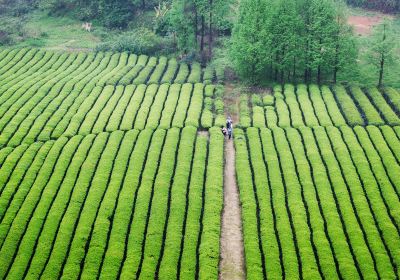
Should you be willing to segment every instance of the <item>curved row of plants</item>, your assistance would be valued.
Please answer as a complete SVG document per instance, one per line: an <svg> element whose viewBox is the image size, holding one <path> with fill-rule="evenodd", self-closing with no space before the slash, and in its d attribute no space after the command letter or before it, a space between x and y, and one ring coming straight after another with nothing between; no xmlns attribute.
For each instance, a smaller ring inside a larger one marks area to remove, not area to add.
<svg viewBox="0 0 400 280"><path fill-rule="evenodd" d="M70 138L62 137L56 140L20 145L13 149L2 149L0 192L0 257L2 265L0 269L1 278L20 278L35 279L60 278L64 279L91 278L110 279L120 277L134 279L160 278L205 279L218 278L220 217L223 199L223 137L218 128L211 128L208 135L198 135L196 127L186 126L185 128L129 130L74 136ZM197 115L198 109L194 107L191 111Z"/></svg>
<svg viewBox="0 0 400 280"><path fill-rule="evenodd" d="M354 86L347 89L344 86L336 85L332 87L312 85L297 85L296 87L290 84L285 84L283 87L279 86L274 86L273 95L266 95L262 97L258 94L254 94L250 96L246 94L241 95L239 108L240 118L239 127L245 128L250 127L264 127L273 128L277 126L282 127L293 127L298 128L304 126L312 127L319 126L334 126L339 127L347 125L349 126L364 125L386 125L396 126L400 125L400 117L398 108L396 104L397 100L400 99L400 93L392 88L384 89L380 91L376 88L361 89L360 87Z"/></svg>
<svg viewBox="0 0 400 280"><path fill-rule="evenodd" d="M399 188L398 175L400 171L399 152L400 141L395 129L389 126L378 127L370 125L366 127L332 126L323 126L291 128L247 128L246 132L239 129L235 130L236 166L242 208L244 240L247 276L251 279L274 278L317 278L340 279L377 278L396 278L399 265L400 225L398 212L399 204Z"/></svg>

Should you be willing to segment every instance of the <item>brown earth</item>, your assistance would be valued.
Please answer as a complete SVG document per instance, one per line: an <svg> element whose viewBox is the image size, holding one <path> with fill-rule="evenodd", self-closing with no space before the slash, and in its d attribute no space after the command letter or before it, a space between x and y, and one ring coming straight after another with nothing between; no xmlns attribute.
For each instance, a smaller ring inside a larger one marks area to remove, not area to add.
<svg viewBox="0 0 400 280"><path fill-rule="evenodd" d="M241 208L238 188L236 183L235 162L235 149L233 144L233 140L226 140L225 151L224 191L224 207L222 215L222 220L220 252L219 279L222 280L241 280L246 278L245 274L244 251L242 229ZM238 118L237 110L238 98L233 92L233 85L226 85L226 90L224 99L227 112L227 115L231 115L234 124L237 122Z"/></svg>
<svg viewBox="0 0 400 280"><path fill-rule="evenodd" d="M349 16L348 21L348 23L354 27L354 30L356 34L361 35L367 35L371 34L372 30L372 28L382 22L386 16L382 15L368 16L360 16L352 15L354 16Z"/></svg>
<svg viewBox="0 0 400 280"><path fill-rule="evenodd" d="M242 232L241 211L238 188L236 184L235 165L235 151L233 143L233 140L227 140L225 148L224 201L224 208L222 216L221 249L219 279L226 280L245 279L244 256Z"/></svg>

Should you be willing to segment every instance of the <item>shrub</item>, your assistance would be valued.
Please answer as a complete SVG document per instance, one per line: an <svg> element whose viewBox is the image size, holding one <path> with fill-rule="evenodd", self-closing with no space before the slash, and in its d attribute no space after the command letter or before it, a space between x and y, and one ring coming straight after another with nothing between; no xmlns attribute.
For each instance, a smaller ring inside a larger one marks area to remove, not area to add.
<svg viewBox="0 0 400 280"><path fill-rule="evenodd" d="M210 84L214 81L215 77L215 71L214 67L210 64L205 68L203 78L203 83L206 84Z"/></svg>
<svg viewBox="0 0 400 280"><path fill-rule="evenodd" d="M276 105L276 111L278 116L279 121L278 125L281 127L286 127L290 126L290 124L289 111L287 106L283 99L279 98L277 98L275 103Z"/></svg>
<svg viewBox="0 0 400 280"><path fill-rule="evenodd" d="M167 212L172 210L177 198L175 198L176 187L176 183L180 184L181 177L174 185L173 181L175 162L179 168L176 173L186 174L187 170L182 167L182 160L189 160L191 163L192 156L182 155L181 149L178 150L178 145L180 138L181 130L174 128L168 130L164 146L162 150L161 158L154 183L151 187L155 190L152 195L151 206L144 204L143 210L148 208L151 209L146 227L147 229L147 234L143 244L143 266L140 274L143 279L149 279L154 277L158 264L152 259L159 259L163 242L164 232L168 217ZM130 266L126 261L122 267L121 276L123 278L128 275L137 270L136 265ZM186 133L182 137L186 145L190 147L190 142L194 140L194 131L186 128ZM183 214L185 210L179 204L178 209ZM145 194L150 197L151 189L148 189L149 194ZM140 254L135 254L135 258L140 257ZM171 224L176 227L175 223ZM127 260L130 258L128 254ZM169 216L170 220L173 217Z"/></svg>
<svg viewBox="0 0 400 280"><path fill-rule="evenodd" d="M159 36L149 29L141 27L133 31L118 36L107 42L101 43L96 46L96 51L103 51L122 52L127 51L127 52L150 55L159 54L168 54L172 49L172 43L173 43L170 39Z"/></svg>
<svg viewBox="0 0 400 280"><path fill-rule="evenodd" d="M265 127L265 120L264 111L263 107L258 106L254 106L253 109L253 126L258 128Z"/></svg>
<svg viewBox="0 0 400 280"><path fill-rule="evenodd" d="M220 85L217 85L215 88L215 93L214 91L215 97L220 98L222 98L224 95L224 90L225 90L224 86Z"/></svg>
<svg viewBox="0 0 400 280"><path fill-rule="evenodd" d="M196 62L195 62L191 64L191 69L190 74L188 77L187 82L190 83L200 83L201 81L202 69L200 63Z"/></svg>
<svg viewBox="0 0 400 280"><path fill-rule="evenodd" d="M319 122L315 114L314 108L309 96L307 87L304 85L298 85L297 89L297 93L298 101L299 103L304 116L304 120L306 125L309 126L318 126Z"/></svg>
<svg viewBox="0 0 400 280"><path fill-rule="evenodd" d="M351 86L350 91L357 103L361 108L369 124L380 125L380 124L384 124L384 122L379 113L374 107L368 98L360 88L356 86Z"/></svg>
<svg viewBox="0 0 400 280"><path fill-rule="evenodd" d="M178 69L178 63L175 58L168 60L168 66L161 80L161 83L172 83L173 80Z"/></svg>
<svg viewBox="0 0 400 280"><path fill-rule="evenodd" d="M247 127L251 126L250 110L248 104L248 95L246 94L244 94L240 96L239 113L239 126L243 128L247 128Z"/></svg>
<svg viewBox="0 0 400 280"><path fill-rule="evenodd" d="M217 115L225 114L224 113L224 103L222 99L223 98L215 98L214 105L215 111Z"/></svg>
<svg viewBox="0 0 400 280"><path fill-rule="evenodd" d="M321 126L329 126L333 125L333 124L330 117L325 105L323 98L322 100L321 92L318 86L316 85L311 85L310 84L309 89L310 98L314 106L317 117Z"/></svg>
<svg viewBox="0 0 400 280"><path fill-rule="evenodd" d="M340 110L336 101L329 87L327 86L322 86L321 89L321 95L326 107L328 112L331 117L331 120L335 126L341 126L346 125L346 121Z"/></svg>
<svg viewBox="0 0 400 280"><path fill-rule="evenodd" d="M183 127L191 97L193 89L193 85L188 83L183 85L180 94L176 110L176 112L173 119L172 124L173 127Z"/></svg>
<svg viewBox="0 0 400 280"><path fill-rule="evenodd" d="M264 96L263 99L263 105L266 106L274 106L275 100L274 96L269 94L268 94Z"/></svg>
<svg viewBox="0 0 400 280"><path fill-rule="evenodd" d="M352 126L359 125L363 125L364 121L352 99L351 98L347 93L344 87L342 86L337 85L333 87L333 88L335 96L338 101L338 105L339 105L343 113L346 118L348 124Z"/></svg>
<svg viewBox="0 0 400 280"><path fill-rule="evenodd" d="M205 88L205 96L208 97L214 97L215 87L214 85L206 85Z"/></svg>
<svg viewBox="0 0 400 280"><path fill-rule="evenodd" d="M247 270L247 276L252 279L263 279L261 251L259 249L260 240L261 236L258 236L258 229L257 212L255 196L254 190L253 175L250 167L250 163L245 134L241 129L235 129L236 170L240 170L237 174L237 180L239 189L240 199L242 207L243 231L243 237Z"/></svg>
<svg viewBox="0 0 400 280"><path fill-rule="evenodd" d="M278 120L276 112L274 107L270 106L266 106L265 109L266 126L269 128L273 128L277 127L278 123Z"/></svg>
<svg viewBox="0 0 400 280"><path fill-rule="evenodd" d="M214 122L214 126L219 127L226 126L226 119L224 114L221 114L216 116Z"/></svg>
<svg viewBox="0 0 400 280"><path fill-rule="evenodd" d="M205 97L204 100L204 109L211 110L209 111L213 110L213 99L209 97Z"/></svg>
<svg viewBox="0 0 400 280"><path fill-rule="evenodd" d="M143 68L132 82L132 84L138 85L147 83L149 78L150 78L150 75L155 67L156 67L157 62L157 58L155 57L151 57L148 62L146 66Z"/></svg>
<svg viewBox="0 0 400 280"><path fill-rule="evenodd" d="M302 112L297 101L297 99L294 90L294 86L290 84L285 84L284 89L284 93L286 104L287 104L290 111L290 116L291 124L293 127L297 127L304 126Z"/></svg>
<svg viewBox="0 0 400 280"><path fill-rule="evenodd" d="M171 126L172 119L174 115L181 89L181 85L179 84L172 84L169 89L169 90L162 114L159 127L165 129L170 128Z"/></svg>
<svg viewBox="0 0 400 280"><path fill-rule="evenodd" d="M155 168L160 152L165 134L165 130L159 130L155 132L153 142L151 146L152 150L149 150L150 143L153 135L153 131L145 129L139 133L134 150L130 156L129 163L127 166L126 175L116 205L114 216L109 234L109 239L107 248L104 255L103 263L99 277L101 279L109 279L118 277L120 269L120 265L123 261L125 248L128 251L127 245L125 241L129 235L129 226L135 204L135 193L138 189L141 183L142 171L143 173L143 183L148 184L151 175L151 171ZM149 154L148 160L146 161L146 154Z"/></svg>
<svg viewBox="0 0 400 280"><path fill-rule="evenodd" d="M96 121L93 126L91 132L97 134L101 132L105 131L106 126L109 124L109 120L117 105L122 96L123 96L124 88L123 86L117 86L114 91L111 97L104 108L100 113ZM116 128L119 124L113 124Z"/></svg>
<svg viewBox="0 0 400 280"><path fill-rule="evenodd" d="M173 182L170 188L170 195L169 214L166 229L167 230L165 238L162 261L159 270L160 279L176 279L178 272L178 265L180 257L180 251L174 249L181 246L182 236L175 232L183 232L184 222L187 214L184 206L188 204L187 197L189 194L189 183L197 129L189 126L182 129L182 134L177 153L176 171L173 178ZM155 272L155 268L156 264L154 264L151 270L151 273L146 273L150 278ZM162 238L159 238L159 247L163 242Z"/></svg>
<svg viewBox="0 0 400 280"><path fill-rule="evenodd" d="M182 84L185 83L189 74L189 66L187 64L181 63L180 62L179 70L174 81L174 83L178 83Z"/></svg>
<svg viewBox="0 0 400 280"><path fill-rule="evenodd" d="M157 128L160 122L161 114L163 110L164 105L169 89L169 84L162 84L158 89L157 93L152 104L151 103L151 107L146 123L146 128L154 129Z"/></svg>
<svg viewBox="0 0 400 280"><path fill-rule="evenodd" d="M391 125L400 125L400 120L399 118L389 105L384 98L382 94L377 88L373 87L372 87L368 89L367 88L366 93L378 109L381 116L385 121L386 122Z"/></svg>
<svg viewBox="0 0 400 280"><path fill-rule="evenodd" d="M261 106L263 105L262 98L260 95L256 94L252 94L251 97L252 106Z"/></svg>
<svg viewBox="0 0 400 280"><path fill-rule="evenodd" d="M202 128L206 128L207 129L212 127L213 125L213 113L209 110L207 109L203 109L200 122Z"/></svg>
<svg viewBox="0 0 400 280"><path fill-rule="evenodd" d="M198 83L194 85L194 89L192 95L191 102L189 108L187 112L187 117L185 121L185 126L191 126L198 127L201 115L201 112L203 108L203 96L204 86L202 83Z"/></svg>
<svg viewBox="0 0 400 280"><path fill-rule="evenodd" d="M197 248L200 229L200 219L203 208L202 209L203 198L202 196L204 188L204 184L208 144L208 136L197 136L192 169L192 170L188 192L188 202L186 223L184 241L182 251L180 279L194 279L196 272Z"/></svg>
<svg viewBox="0 0 400 280"><path fill-rule="evenodd" d="M167 66L168 61L166 57L160 57L158 63L155 68L153 72L148 81L148 84L158 84L161 79Z"/></svg>
<svg viewBox="0 0 400 280"><path fill-rule="evenodd" d="M112 113L105 128L105 131L112 132L118 130L121 124L122 119L124 116L126 112L128 106L132 98L135 88L135 86L128 86L124 88L124 93L123 91L122 96L119 100L118 103ZM130 115L133 112L129 112Z"/></svg>
<svg viewBox="0 0 400 280"><path fill-rule="evenodd" d="M135 118L134 126L133 127L140 130L145 128L147 121L148 116L153 102L158 90L158 85L153 85L148 86L144 95L144 98L138 110L137 114Z"/></svg>
<svg viewBox="0 0 400 280"><path fill-rule="evenodd" d="M387 100L391 103L397 113L399 114L400 110L400 94L396 89L388 87L390 88L384 88L384 95L387 96Z"/></svg>
<svg viewBox="0 0 400 280"><path fill-rule="evenodd" d="M135 185L135 189L130 196L135 200L135 215L132 215L132 207L125 205L124 213L129 219L122 217L124 221L123 233L128 237L128 243L125 242L126 236L122 240L114 239L115 247L118 248L126 248L126 255L123 249L119 256L119 262L115 265L114 256L115 252L110 252L107 260L107 267L113 268L112 274L118 276L118 271L121 271L121 278L132 277L135 275L142 255L138 254L146 244L143 238L146 227L151 226L147 222L148 211L151 203L151 197L153 186L162 184L167 191L171 173L175 159L177 141L179 138L179 129L173 129L168 132L169 137L165 137L166 132L163 130L156 130L152 139L143 173L134 181L140 180L140 185ZM130 217L133 217L132 223L136 226L129 230L130 221ZM101 276L101 279L109 279L108 273ZM164 199L168 199L168 195L165 195L165 190L159 193L164 195ZM154 206L160 209L161 213L163 205ZM165 183L160 179L164 177ZM139 188L136 195L134 191ZM152 221L152 227L156 221ZM126 212L129 208L131 212ZM117 231L116 235L121 235ZM157 221L161 224L161 220ZM150 242L147 246L151 246Z"/></svg>
<svg viewBox="0 0 400 280"><path fill-rule="evenodd" d="M204 201L203 226L203 231L199 251L199 279L215 279L218 277L219 251L219 246L214 245L219 244L220 234L221 215L223 202L223 177L224 155L224 139L219 128L214 127L209 130L210 134L210 140L206 175Z"/></svg>

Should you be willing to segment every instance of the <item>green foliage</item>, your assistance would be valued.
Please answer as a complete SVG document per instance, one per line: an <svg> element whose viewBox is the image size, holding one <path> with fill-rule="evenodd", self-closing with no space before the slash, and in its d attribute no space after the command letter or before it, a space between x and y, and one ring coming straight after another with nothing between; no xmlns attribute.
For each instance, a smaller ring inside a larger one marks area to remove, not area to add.
<svg viewBox="0 0 400 280"><path fill-rule="evenodd" d="M251 97L251 102L253 106L261 106L263 105L262 96L258 94L252 94Z"/></svg>
<svg viewBox="0 0 400 280"><path fill-rule="evenodd" d="M268 62L267 31L265 27L267 25L266 16L266 2L263 0L246 0L240 2L238 20L234 27L231 42L231 48L230 50L232 62L238 74L243 78L249 79L252 82L263 80Z"/></svg>
<svg viewBox="0 0 400 280"><path fill-rule="evenodd" d="M173 47L173 42L167 37L161 37L149 29L147 28L138 28L133 31L118 36L107 42L104 42L96 46L96 51L105 51L122 52L127 51L127 52L150 55L165 54L170 53Z"/></svg>
<svg viewBox="0 0 400 280"><path fill-rule="evenodd" d="M201 237L201 242L199 250L199 264L200 268L199 273L199 279L214 279L218 277L218 271L220 250L218 246L214 246L219 243L221 231L221 216L223 203L224 149L224 139L219 127L214 127L209 130L210 138L206 175L205 185L203 217L203 233Z"/></svg>
<svg viewBox="0 0 400 280"><path fill-rule="evenodd" d="M337 99L343 113L346 118L348 124L352 126L356 125L360 125L364 124L364 121L352 99L347 93L344 87L342 86L336 86L332 89L334 90L334 94Z"/></svg>
<svg viewBox="0 0 400 280"><path fill-rule="evenodd" d="M333 0L315 1L303 1L297 2L293 0L287 1L279 0L275 1L265 0L248 0L240 3L238 20L234 27L231 42L231 57L236 72L242 77L252 83L260 83L268 79L281 82L303 79L309 82L313 77L320 83L323 79L329 80L331 74L336 82L338 71L345 72L352 71L357 54L357 50L350 29L346 23L346 18L341 9L341 5ZM268 6L269 10L263 10Z"/></svg>
<svg viewBox="0 0 400 280"><path fill-rule="evenodd" d="M275 101L275 99L273 95L268 94L264 96L262 100L263 100L263 105L266 106L273 106Z"/></svg>
<svg viewBox="0 0 400 280"><path fill-rule="evenodd" d="M246 128L250 126L251 126L251 122L250 111L248 101L248 96L247 94L243 94L240 96L239 113L239 127Z"/></svg>
<svg viewBox="0 0 400 280"><path fill-rule="evenodd" d="M370 46L368 55L368 59L371 64L374 65L376 72L379 72L379 77L377 85L380 87L384 85L384 79L386 68L390 65L394 63L399 63L399 58L396 52L398 45L394 31L392 26L389 21L386 20L374 28L373 33L370 39L369 44Z"/></svg>

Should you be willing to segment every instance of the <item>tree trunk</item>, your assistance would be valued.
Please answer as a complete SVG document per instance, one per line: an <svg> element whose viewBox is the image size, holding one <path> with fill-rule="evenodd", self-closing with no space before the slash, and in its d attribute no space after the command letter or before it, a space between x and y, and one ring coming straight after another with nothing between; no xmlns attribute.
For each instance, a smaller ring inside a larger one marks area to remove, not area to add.
<svg viewBox="0 0 400 280"><path fill-rule="evenodd" d="M293 60L293 79L297 78L296 77L296 58L294 55Z"/></svg>
<svg viewBox="0 0 400 280"><path fill-rule="evenodd" d="M337 81L337 74L339 66L338 67L339 63L339 39L337 36L337 42L335 50L335 59L333 73L333 80L335 84Z"/></svg>
<svg viewBox="0 0 400 280"><path fill-rule="evenodd" d="M197 8L195 4L194 5L194 18L195 16L194 25L195 36L196 46L196 50L198 46L198 19Z"/></svg>
<svg viewBox="0 0 400 280"><path fill-rule="evenodd" d="M378 87L382 87L383 83L384 68L385 58L383 53L381 56L380 66L379 77Z"/></svg>
<svg viewBox="0 0 400 280"><path fill-rule="evenodd" d="M337 83L337 75L338 69L336 65L334 68L333 78L333 82L336 83Z"/></svg>
<svg viewBox="0 0 400 280"><path fill-rule="evenodd" d="M378 82L378 87L382 87L383 83L384 68L385 60L385 54L382 50L380 62L379 81ZM384 42L386 39L386 26L384 23L383 30L383 38L382 42Z"/></svg>
<svg viewBox="0 0 400 280"><path fill-rule="evenodd" d="M205 29L205 19L204 15L202 15L201 20L201 34L200 51L203 52L204 50L204 45Z"/></svg>
<svg viewBox="0 0 400 280"><path fill-rule="evenodd" d="M142 8L144 11L145 7L145 0L142 0Z"/></svg>
<svg viewBox="0 0 400 280"><path fill-rule="evenodd" d="M321 82L321 65L318 65L317 77L317 81L319 85Z"/></svg>
<svg viewBox="0 0 400 280"><path fill-rule="evenodd" d="M213 7L213 0L209 0L209 7L210 11L209 16L209 59L211 59L212 53L212 44L213 40L212 27Z"/></svg>

